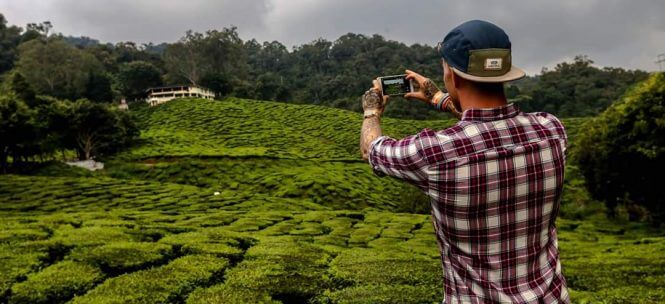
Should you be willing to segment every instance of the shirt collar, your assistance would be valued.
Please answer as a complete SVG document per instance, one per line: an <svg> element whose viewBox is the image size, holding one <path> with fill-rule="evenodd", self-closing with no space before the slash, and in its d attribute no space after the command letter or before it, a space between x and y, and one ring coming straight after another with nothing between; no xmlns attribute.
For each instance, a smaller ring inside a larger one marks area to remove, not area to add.
<svg viewBox="0 0 665 304"><path fill-rule="evenodd" d="M511 103L506 105L494 108L474 108L465 110L462 114L461 121L492 121L505 119L513 117L520 113L519 107L515 103Z"/></svg>

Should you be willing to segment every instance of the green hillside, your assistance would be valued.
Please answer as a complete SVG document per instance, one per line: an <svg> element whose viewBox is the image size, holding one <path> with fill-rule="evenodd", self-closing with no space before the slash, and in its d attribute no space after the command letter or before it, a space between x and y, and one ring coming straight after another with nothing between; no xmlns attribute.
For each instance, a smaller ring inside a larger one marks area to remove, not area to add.
<svg viewBox="0 0 665 304"><path fill-rule="evenodd" d="M178 100L153 108L141 107L132 110L141 123L141 141L137 146L110 159L104 159L106 170L91 173L53 163L37 169L30 175L0 175L0 285L0 303L440 303L442 296L442 271L426 199L412 187L391 179L374 177L368 165L360 160L357 149L361 116L357 113L323 107L234 99L220 101ZM575 303L652 303L665 301L665 236L639 224L606 221L598 212L603 209L589 199L575 167L568 169L562 219L558 221L562 263ZM415 121L384 119L384 133L398 138L425 128L443 128L455 122L451 120ZM583 119L565 120L572 146Z"/></svg>

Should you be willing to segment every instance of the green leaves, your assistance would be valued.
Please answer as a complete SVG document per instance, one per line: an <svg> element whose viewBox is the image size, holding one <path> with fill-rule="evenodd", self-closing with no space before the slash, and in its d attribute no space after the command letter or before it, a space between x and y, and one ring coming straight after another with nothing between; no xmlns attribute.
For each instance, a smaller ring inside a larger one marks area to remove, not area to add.
<svg viewBox="0 0 665 304"><path fill-rule="evenodd" d="M577 162L587 181L590 192L597 198L605 201L612 212L618 202L642 205L650 211L655 224L661 223L665 214L662 207L665 194L660 184L660 176L665 165L665 125L662 120L665 115L665 73L655 73L648 79L632 88L619 100L598 117L586 123L583 127L586 131L581 134L573 152L573 159ZM631 217L638 216L632 210Z"/></svg>

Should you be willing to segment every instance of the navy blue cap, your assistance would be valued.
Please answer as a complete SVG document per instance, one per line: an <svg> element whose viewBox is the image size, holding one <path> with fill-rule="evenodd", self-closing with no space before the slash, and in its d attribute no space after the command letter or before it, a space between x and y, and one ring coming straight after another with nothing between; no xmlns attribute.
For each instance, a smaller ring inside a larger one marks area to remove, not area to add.
<svg viewBox="0 0 665 304"><path fill-rule="evenodd" d="M526 74L520 69L512 66L511 43L507 34L499 27L489 22L480 20L472 20L459 25L448 33L439 47L439 54L453 70L457 74L466 79L482 82L503 82L522 78Z"/></svg>

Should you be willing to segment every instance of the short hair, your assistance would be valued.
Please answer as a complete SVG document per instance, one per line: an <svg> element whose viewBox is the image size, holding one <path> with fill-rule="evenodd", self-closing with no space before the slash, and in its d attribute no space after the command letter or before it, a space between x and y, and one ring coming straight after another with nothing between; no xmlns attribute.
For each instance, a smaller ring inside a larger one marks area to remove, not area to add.
<svg viewBox="0 0 665 304"><path fill-rule="evenodd" d="M494 94L504 94L504 83L502 82L477 82L468 80L464 79L469 82L470 86L477 90Z"/></svg>

